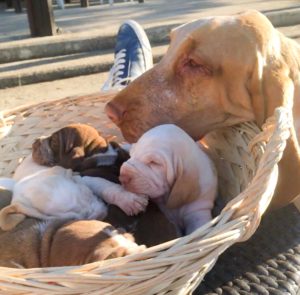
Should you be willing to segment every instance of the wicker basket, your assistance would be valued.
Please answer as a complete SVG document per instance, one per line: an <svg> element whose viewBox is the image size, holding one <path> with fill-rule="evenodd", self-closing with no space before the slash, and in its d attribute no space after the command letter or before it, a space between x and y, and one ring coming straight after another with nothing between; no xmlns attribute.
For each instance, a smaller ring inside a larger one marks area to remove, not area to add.
<svg viewBox="0 0 300 295"><path fill-rule="evenodd" d="M277 108L273 117L269 118L261 132L254 123L247 123L217 131L207 136L205 140L217 165L219 176L220 196L229 202L217 217L190 235L147 249L142 253L105 261L74 267L24 269L0 268L0 294L6 294L120 294L124 295L143 294L188 294L192 292L215 263L219 255L234 243L248 239L254 232L259 224L262 215L271 200L277 180L277 163L280 159L289 135L290 115L285 108ZM0 119L2 123L0 127L0 176L10 176L22 158L28 154L34 138L43 134L48 134L65 125L74 122L80 122L90 124L103 131L103 135L120 136L116 129L103 114L104 103L114 94L98 95L65 99L33 105L5 112Z"/></svg>

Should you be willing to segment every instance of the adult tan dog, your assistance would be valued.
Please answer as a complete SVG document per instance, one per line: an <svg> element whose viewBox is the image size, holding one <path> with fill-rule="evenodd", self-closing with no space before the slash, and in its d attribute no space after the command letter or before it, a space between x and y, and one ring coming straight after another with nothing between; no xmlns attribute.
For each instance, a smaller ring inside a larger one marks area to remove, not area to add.
<svg viewBox="0 0 300 295"><path fill-rule="evenodd" d="M168 123L176 124L197 140L216 128L233 125L244 121L255 120L261 126L266 119L273 114L275 108L279 106L293 107L294 118L300 117L300 90L299 81L300 59L300 48L295 41L287 38L275 29L266 17L255 11L251 11L233 16L207 18L189 23L172 31L170 47L162 60L153 68L134 81L107 104L106 111L111 120L119 126L125 138L131 142L136 141L145 131L159 124ZM279 165L280 175L273 203L273 209L282 206L292 201L300 192L300 151L296 133L296 128L292 128L283 157ZM300 134L298 127L298 139Z"/></svg>

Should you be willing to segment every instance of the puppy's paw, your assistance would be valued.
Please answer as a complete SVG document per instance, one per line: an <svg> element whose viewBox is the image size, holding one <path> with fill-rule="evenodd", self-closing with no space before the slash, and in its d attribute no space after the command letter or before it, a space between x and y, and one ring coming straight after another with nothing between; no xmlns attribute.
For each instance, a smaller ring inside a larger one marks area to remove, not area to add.
<svg viewBox="0 0 300 295"><path fill-rule="evenodd" d="M141 212L145 211L146 208L148 204L148 198L144 196L137 195L133 193L128 192L124 192L120 201L118 205L127 215L132 216L130 215L135 215Z"/></svg>

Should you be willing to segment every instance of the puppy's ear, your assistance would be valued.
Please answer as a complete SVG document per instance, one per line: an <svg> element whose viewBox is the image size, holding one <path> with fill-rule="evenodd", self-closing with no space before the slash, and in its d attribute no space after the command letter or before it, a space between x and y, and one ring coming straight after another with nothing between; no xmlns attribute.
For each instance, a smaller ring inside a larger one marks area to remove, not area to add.
<svg viewBox="0 0 300 295"><path fill-rule="evenodd" d="M3 208L0 212L0 226L2 230L7 231L11 230L24 220L26 216L24 214L20 213L18 213L18 209L17 205L13 204Z"/></svg>
<svg viewBox="0 0 300 295"><path fill-rule="evenodd" d="M182 167L177 169L176 178L175 182L172 187L167 201L166 206L171 209L178 208L193 201L197 199L200 194L199 176L199 171L196 169L192 169L188 167Z"/></svg>
<svg viewBox="0 0 300 295"><path fill-rule="evenodd" d="M60 159L61 159L67 154L69 154L73 147L73 135L71 131L65 128L57 132L57 138L58 142Z"/></svg>

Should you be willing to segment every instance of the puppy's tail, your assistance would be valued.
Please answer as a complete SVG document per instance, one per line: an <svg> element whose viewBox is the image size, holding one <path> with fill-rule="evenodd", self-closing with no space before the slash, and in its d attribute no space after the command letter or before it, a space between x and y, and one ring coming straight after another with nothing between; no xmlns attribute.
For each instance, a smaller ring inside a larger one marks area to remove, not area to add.
<svg viewBox="0 0 300 295"><path fill-rule="evenodd" d="M17 204L13 204L3 208L0 212L0 228L4 231L8 231L14 228L15 227L24 220L26 216L22 213L19 213L19 209Z"/></svg>

